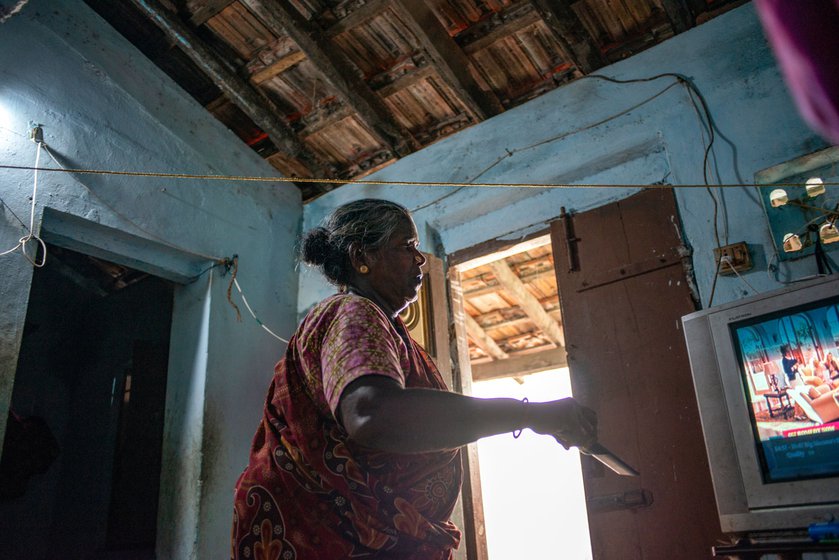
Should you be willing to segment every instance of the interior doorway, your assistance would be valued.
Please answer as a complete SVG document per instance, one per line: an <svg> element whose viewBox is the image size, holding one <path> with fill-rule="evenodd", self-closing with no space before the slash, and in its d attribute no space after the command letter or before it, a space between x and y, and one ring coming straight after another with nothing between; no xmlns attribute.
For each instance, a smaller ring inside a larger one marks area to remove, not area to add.
<svg viewBox="0 0 839 560"><path fill-rule="evenodd" d="M474 395L481 398L506 397L540 402L572 396L564 339L564 331L549 234L501 250L482 255L457 264L450 277L462 308L453 310L455 317L462 316L468 345L468 353L471 377L462 385ZM480 490L471 494L480 496L481 506L474 509L481 518L475 522L476 532L485 531L485 546L476 546L478 557L493 560L514 560L520 558L539 560L567 559L588 560L592 558L580 459L577 450L567 451L551 438L525 430L517 440L508 434L482 439L477 444L478 464L470 463L470 468L479 472Z"/></svg>
<svg viewBox="0 0 839 560"><path fill-rule="evenodd" d="M149 560L155 558L155 547L168 356L174 284L138 271L55 246L48 246L47 265L34 271L11 405L15 423L37 422L47 428L42 436L55 445L55 453L37 469L18 469L11 485L18 491L0 497L0 524L4 536L0 545L0 557L37 560L74 559ZM23 466L36 451L23 439L12 452L8 428L2 462Z"/></svg>

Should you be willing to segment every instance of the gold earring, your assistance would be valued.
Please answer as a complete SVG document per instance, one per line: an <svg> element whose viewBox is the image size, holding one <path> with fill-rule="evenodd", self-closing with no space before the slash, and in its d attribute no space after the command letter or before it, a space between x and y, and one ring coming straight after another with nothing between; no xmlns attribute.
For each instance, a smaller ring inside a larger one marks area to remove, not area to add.
<svg viewBox="0 0 839 560"><path fill-rule="evenodd" d="M359 272L362 274L367 274L369 271L369 269L367 265L361 265L359 268Z"/></svg>

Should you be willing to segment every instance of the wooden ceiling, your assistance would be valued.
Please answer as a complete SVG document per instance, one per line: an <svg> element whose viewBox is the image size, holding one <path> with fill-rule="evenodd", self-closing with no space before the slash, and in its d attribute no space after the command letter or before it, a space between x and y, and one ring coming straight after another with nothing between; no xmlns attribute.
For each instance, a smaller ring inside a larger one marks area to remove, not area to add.
<svg viewBox="0 0 839 560"><path fill-rule="evenodd" d="M521 375L547 367L562 367L566 365L564 334L550 239L546 236L529 241L498 254L481 258L459 267L473 379L482 380L517 374Z"/></svg>
<svg viewBox="0 0 839 560"><path fill-rule="evenodd" d="M217 118L284 175L288 177L357 179L444 137L661 42L745 1L739 0L85 0L95 10ZM331 189L334 184L299 183L305 201Z"/></svg>

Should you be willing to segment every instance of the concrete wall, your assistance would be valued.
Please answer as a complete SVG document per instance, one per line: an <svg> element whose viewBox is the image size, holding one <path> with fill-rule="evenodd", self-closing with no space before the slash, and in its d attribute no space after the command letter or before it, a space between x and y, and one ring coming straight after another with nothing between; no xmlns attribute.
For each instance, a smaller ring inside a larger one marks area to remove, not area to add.
<svg viewBox="0 0 839 560"><path fill-rule="evenodd" d="M270 176L277 173L209 115L79 0L34 0L0 29L0 163L27 166L35 164L36 147L27 137L31 122L42 124L47 144L65 167L207 174ZM40 173L35 224L45 239L171 278L186 278L213 263L207 257L240 255L238 279L261 319L280 334L293 331L297 301L297 280L293 265L293 246L302 214L299 191L281 184L253 186L219 182L190 182L141 178ZM175 289L168 386L158 555L162 558L214 558L228 551L232 487L245 462L274 363L285 348L246 316L238 323L226 295L230 276L217 269ZM0 438L4 431L28 301L33 267L17 253L3 256L0 289ZM26 231L15 215L28 224L33 175L30 171L0 170L0 251L13 247ZM42 153L41 166L58 167Z"/></svg>
<svg viewBox="0 0 839 560"><path fill-rule="evenodd" d="M708 138L684 87L676 86L656 96L674 81L670 77L645 83L617 84L591 79L579 80L413 154L370 177L374 180L507 183L549 183L640 185L658 183L703 185L703 151ZM703 94L719 130L713 149L711 183L751 183L755 172L826 146L802 123L788 95L750 3L627 60L604 68L598 73L622 80L644 78L664 73L680 73L691 79ZM638 188L564 189L476 188L347 185L305 206L304 230L314 226L333 208L352 199L369 196L396 200L413 210L420 234L436 230L447 254L494 238L513 239L544 228L559 215L562 206L573 212L582 212L633 194ZM752 188L730 188L721 193L718 226L721 243L747 241L757 265L745 278L760 292L781 286L765 272L774 251L763 210ZM696 277L703 304L708 304L714 273L713 203L705 188L679 188L676 193L687 244L693 249ZM332 290L312 271L301 274L299 312ZM739 279L720 278L713 303L735 300L750 290ZM815 273L815 264L810 259L782 265L781 280Z"/></svg>

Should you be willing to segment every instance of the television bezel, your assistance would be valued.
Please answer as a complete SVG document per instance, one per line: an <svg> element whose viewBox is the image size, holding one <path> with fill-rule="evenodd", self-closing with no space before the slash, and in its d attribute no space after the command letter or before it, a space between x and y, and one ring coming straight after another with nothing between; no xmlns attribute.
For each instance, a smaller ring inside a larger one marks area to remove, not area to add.
<svg viewBox="0 0 839 560"><path fill-rule="evenodd" d="M809 524L828 521L839 516L839 475L796 481L765 482L750 412L751 404L742 380L741 366L732 325L839 296L839 275L831 275L687 315L682 320L721 524L725 532L743 532L806 528Z"/></svg>

